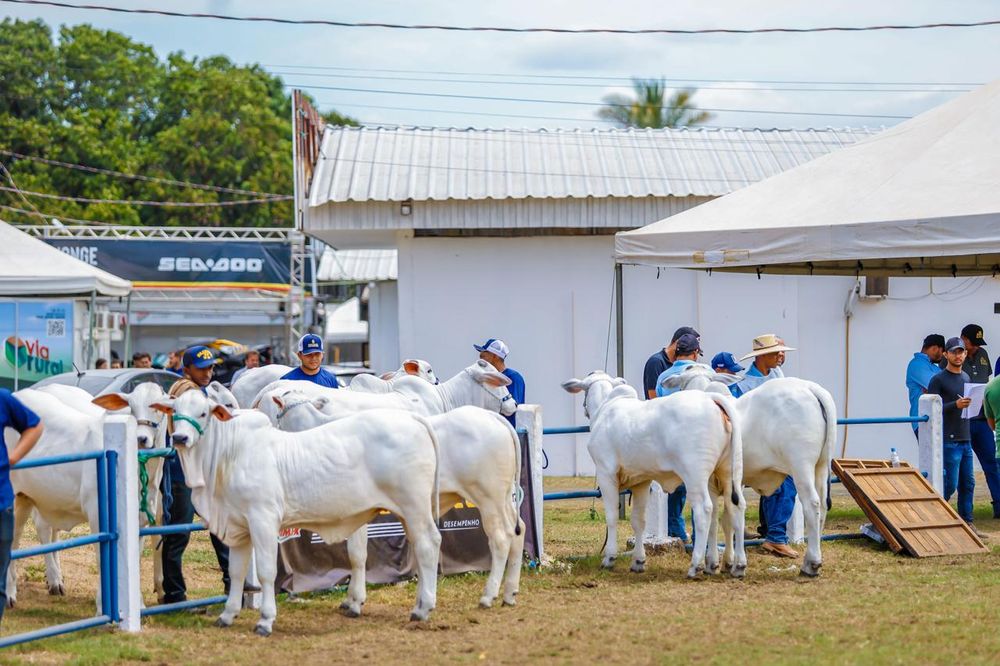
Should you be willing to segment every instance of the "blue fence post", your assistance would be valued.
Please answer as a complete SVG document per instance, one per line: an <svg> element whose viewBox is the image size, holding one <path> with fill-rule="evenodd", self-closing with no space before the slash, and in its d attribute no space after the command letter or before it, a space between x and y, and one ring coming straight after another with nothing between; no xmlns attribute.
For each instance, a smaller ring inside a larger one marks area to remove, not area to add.
<svg viewBox="0 0 1000 666"><path fill-rule="evenodd" d="M109 533L107 459L106 454L102 454L96 461L97 470L98 508L98 516L99 532L103 534ZM101 613L110 617L110 582L108 569L110 561L108 540L101 540L99 547L99 568L101 597Z"/></svg>
<svg viewBox="0 0 1000 666"><path fill-rule="evenodd" d="M109 449L106 453L107 477L107 509L110 537L107 543L108 561L108 569L110 601L108 614L116 624L119 620L118 561L118 553L117 542L119 538L117 502L118 452Z"/></svg>

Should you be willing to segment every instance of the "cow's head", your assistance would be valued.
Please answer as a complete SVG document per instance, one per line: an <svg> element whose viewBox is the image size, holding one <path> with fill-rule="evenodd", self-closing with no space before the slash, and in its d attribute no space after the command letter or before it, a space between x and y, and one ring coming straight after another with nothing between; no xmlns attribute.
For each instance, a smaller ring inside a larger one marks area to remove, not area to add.
<svg viewBox="0 0 1000 666"><path fill-rule="evenodd" d="M128 409L131 415L135 418L137 426L136 432L138 447L142 449L155 448L159 442L165 442L165 438L160 437L164 423L164 415L153 408L154 403L160 402L167 396L158 384L151 382L140 383L131 393L111 393L99 396L92 400L93 404L97 405L109 411Z"/></svg>
<svg viewBox="0 0 1000 666"><path fill-rule="evenodd" d="M214 402L199 390L190 390L175 399L168 399L154 404L153 408L171 417L173 426L172 442L174 446L191 447L198 443L208 429L210 419L215 418L221 421L227 421L233 418L232 413L225 407Z"/></svg>
<svg viewBox="0 0 1000 666"><path fill-rule="evenodd" d="M510 379L485 360L479 359L476 363L466 368L465 372L477 383L482 387L489 397L485 403L477 405L492 411L496 411L505 416L513 415L516 411L517 405L507 388L511 383Z"/></svg>
<svg viewBox="0 0 1000 666"><path fill-rule="evenodd" d="M439 381L434 372L431 366L427 361L419 359L408 359L402 362L401 370L406 374L419 377L432 384L437 385Z"/></svg>
<svg viewBox="0 0 1000 666"><path fill-rule="evenodd" d="M206 393L210 399L232 411L239 409L240 406L234 394L218 381L212 381L206 388Z"/></svg>
<svg viewBox="0 0 1000 666"><path fill-rule="evenodd" d="M593 371L583 379L573 378L562 383L562 388L572 394L584 392L584 411L588 419L592 419L606 402L614 397L638 397L634 390L627 383L623 378L612 376L602 371Z"/></svg>
<svg viewBox="0 0 1000 666"><path fill-rule="evenodd" d="M725 395L732 395L727 387L741 380L743 376L718 373L709 366L704 364L691 364L685 366L681 373L666 377L661 384L664 388L679 390L698 390L719 393Z"/></svg>

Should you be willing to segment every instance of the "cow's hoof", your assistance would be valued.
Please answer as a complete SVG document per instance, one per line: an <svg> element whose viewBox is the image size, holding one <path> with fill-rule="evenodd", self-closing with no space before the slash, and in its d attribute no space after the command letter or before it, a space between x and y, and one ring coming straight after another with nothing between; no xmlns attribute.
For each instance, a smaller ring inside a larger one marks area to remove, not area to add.
<svg viewBox="0 0 1000 666"><path fill-rule="evenodd" d="M347 610L351 608L351 604L346 600L342 602L341 601L340 607L339 605L340 610Z"/></svg>
<svg viewBox="0 0 1000 666"><path fill-rule="evenodd" d="M255 626L254 632L257 636L264 637L269 637L273 631L271 629L261 624Z"/></svg>
<svg viewBox="0 0 1000 666"><path fill-rule="evenodd" d="M343 616L354 619L360 617L361 614L360 611L349 605L345 606L342 606Z"/></svg>
<svg viewBox="0 0 1000 666"><path fill-rule="evenodd" d="M746 565L733 565L730 570L730 575L734 578L741 579L745 577L746 569Z"/></svg>
<svg viewBox="0 0 1000 666"><path fill-rule="evenodd" d="M6 607L9 609L13 609L16 605L16 598L10 597L8 597L6 603Z"/></svg>
<svg viewBox="0 0 1000 666"><path fill-rule="evenodd" d="M713 576L718 574L720 570L720 565L717 563L710 565L705 569L704 574Z"/></svg>
<svg viewBox="0 0 1000 666"><path fill-rule="evenodd" d="M696 580L699 579L704 570L701 566L696 568L692 568L688 570L687 577L692 580Z"/></svg>
<svg viewBox="0 0 1000 666"><path fill-rule="evenodd" d="M634 573L643 573L645 570L645 560L637 561L633 562L629 570Z"/></svg>
<svg viewBox="0 0 1000 666"><path fill-rule="evenodd" d="M516 604L516 600L513 596L509 600L505 598L502 602L502 606L507 607L514 607Z"/></svg>
<svg viewBox="0 0 1000 666"><path fill-rule="evenodd" d="M410 622L423 622L427 620L427 614L416 612L418 611L412 611L410 617Z"/></svg>
<svg viewBox="0 0 1000 666"><path fill-rule="evenodd" d="M48 591L49 595L54 596L65 596L65 587L61 584L56 584L48 587Z"/></svg>
<svg viewBox="0 0 1000 666"><path fill-rule="evenodd" d="M482 609L489 609L493 606L493 601L490 597L482 596L479 601L479 607Z"/></svg>
<svg viewBox="0 0 1000 666"><path fill-rule="evenodd" d="M601 568L607 570L613 570L615 562L613 558L610 560L604 560L601 564Z"/></svg>
<svg viewBox="0 0 1000 666"><path fill-rule="evenodd" d="M214 626L220 628L227 628L231 627L232 621L226 622L222 617L218 617L214 623Z"/></svg>
<svg viewBox="0 0 1000 666"><path fill-rule="evenodd" d="M800 570L800 575L811 578L819 576L822 563L817 563L805 562Z"/></svg>

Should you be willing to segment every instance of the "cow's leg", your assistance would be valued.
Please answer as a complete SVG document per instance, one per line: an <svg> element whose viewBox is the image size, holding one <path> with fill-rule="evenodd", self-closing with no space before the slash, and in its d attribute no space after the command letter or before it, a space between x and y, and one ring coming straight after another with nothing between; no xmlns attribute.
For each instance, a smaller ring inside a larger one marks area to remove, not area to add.
<svg viewBox="0 0 1000 666"><path fill-rule="evenodd" d="M714 575L718 573L720 568L720 561L718 546L718 534L719 516L722 506L723 497L714 495L710 497L711 505L711 513L708 525L708 544L706 554L705 572L710 575ZM729 538L726 538L727 543L726 550L729 551Z"/></svg>
<svg viewBox="0 0 1000 666"><path fill-rule="evenodd" d="M407 537L413 545L418 568L417 602L410 615L410 621L426 621L436 604L437 575L440 553L441 537L431 513L419 516L411 520L403 520Z"/></svg>
<svg viewBox="0 0 1000 666"><path fill-rule="evenodd" d="M746 505L741 492L738 496L739 502L734 505L729 497L724 494L722 500L724 504L724 514L728 519L724 525L727 532L726 547L728 552L732 540L733 558L728 564L731 576L738 578L744 577L747 563L744 540L745 536L745 513Z"/></svg>
<svg viewBox="0 0 1000 666"><path fill-rule="evenodd" d="M260 618L255 628L255 634L266 637L271 634L276 616L275 583L277 572L277 559L279 522L268 517L249 520L250 537L256 562L258 576L261 586L261 601ZM234 586L231 580L231 593L235 588L242 596L242 585L238 587Z"/></svg>
<svg viewBox="0 0 1000 666"><path fill-rule="evenodd" d="M631 524L635 540L630 571L634 573L644 573L646 559L643 540L644 541L646 522L646 508L649 498L651 482L646 482L631 488L632 506Z"/></svg>
<svg viewBox="0 0 1000 666"><path fill-rule="evenodd" d="M65 591L58 551L44 554L48 594L55 596L65 596ZM55 542L58 536L57 531L43 518L39 512L35 510L34 517L37 534L40 544L45 545Z"/></svg>
<svg viewBox="0 0 1000 666"><path fill-rule="evenodd" d="M230 587L226 604L222 613L216 621L215 625L219 627L230 627L242 608L244 583L250 563L252 548L252 544L248 541L239 545L229 547L229 565Z"/></svg>
<svg viewBox="0 0 1000 666"><path fill-rule="evenodd" d="M820 543L822 526L821 509L822 503L815 485L816 474L814 469L802 469L796 468L793 472L793 478L798 496L802 506L807 538L807 549L800 572L805 576L814 577L818 575L822 562Z"/></svg>
<svg viewBox="0 0 1000 666"><path fill-rule="evenodd" d="M597 479L603 502L606 524L606 539L601 566L606 569L613 569L617 552L617 528L619 501L619 487L616 479L610 475L599 474Z"/></svg>
<svg viewBox="0 0 1000 666"><path fill-rule="evenodd" d="M366 600L366 569L368 537L367 532L367 524L353 533L347 540L347 547L351 568L351 576L346 598L340 607L348 617L359 617L363 606Z"/></svg>
<svg viewBox="0 0 1000 666"><path fill-rule="evenodd" d="M490 608L494 600L499 593L501 583L510 549L512 535L502 512L509 511L505 502L506 497L502 496L499 502L489 501L478 501L474 502L479 509L483 528L488 538L491 557L491 565L484 592L479 601L479 607L484 608Z"/></svg>
<svg viewBox="0 0 1000 666"><path fill-rule="evenodd" d="M17 550L28 518L31 513L33 506L31 500L22 495L16 495L14 505L14 531L12 545L12 550ZM12 608L16 605L17 591L17 580L18 560L12 560L9 565L7 575L7 608Z"/></svg>
<svg viewBox="0 0 1000 666"><path fill-rule="evenodd" d="M519 584L522 568L522 563L526 526L518 515L519 533L515 535L511 542L507 558L504 585L503 605L512 606L516 603L516 596L519 590Z"/></svg>
<svg viewBox="0 0 1000 666"><path fill-rule="evenodd" d="M704 564L708 547L710 546L717 549L717 544L709 544L709 523L712 513L712 504L708 490L707 480L701 480L693 484L686 483L689 504L691 508L696 531L694 540L691 564L687 576L695 579L704 569Z"/></svg>

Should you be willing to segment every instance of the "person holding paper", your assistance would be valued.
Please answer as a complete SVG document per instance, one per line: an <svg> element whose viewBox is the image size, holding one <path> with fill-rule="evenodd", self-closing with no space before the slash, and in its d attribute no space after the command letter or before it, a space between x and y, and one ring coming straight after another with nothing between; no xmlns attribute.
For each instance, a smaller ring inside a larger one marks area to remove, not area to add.
<svg viewBox="0 0 1000 666"><path fill-rule="evenodd" d="M947 340L945 350L946 367L930 380L927 393L940 395L943 403L943 429L944 497L947 502L958 489L957 509L961 518L966 521L977 535L983 536L973 525L973 497L975 484L969 420L962 418L962 411L971 404L971 399L964 396L965 386L969 381L969 377L962 369L966 356L965 348L960 338L954 337Z"/></svg>
<svg viewBox="0 0 1000 666"><path fill-rule="evenodd" d="M1000 470L997 465L994 433L987 423L984 411L980 407L975 414L970 415L970 434L972 450L980 462L993 504L995 517L1000 506ZM961 330L961 338L967 353L963 368L972 383L986 385L990 380L992 367L985 347L987 345L982 327L977 324L968 324Z"/></svg>

